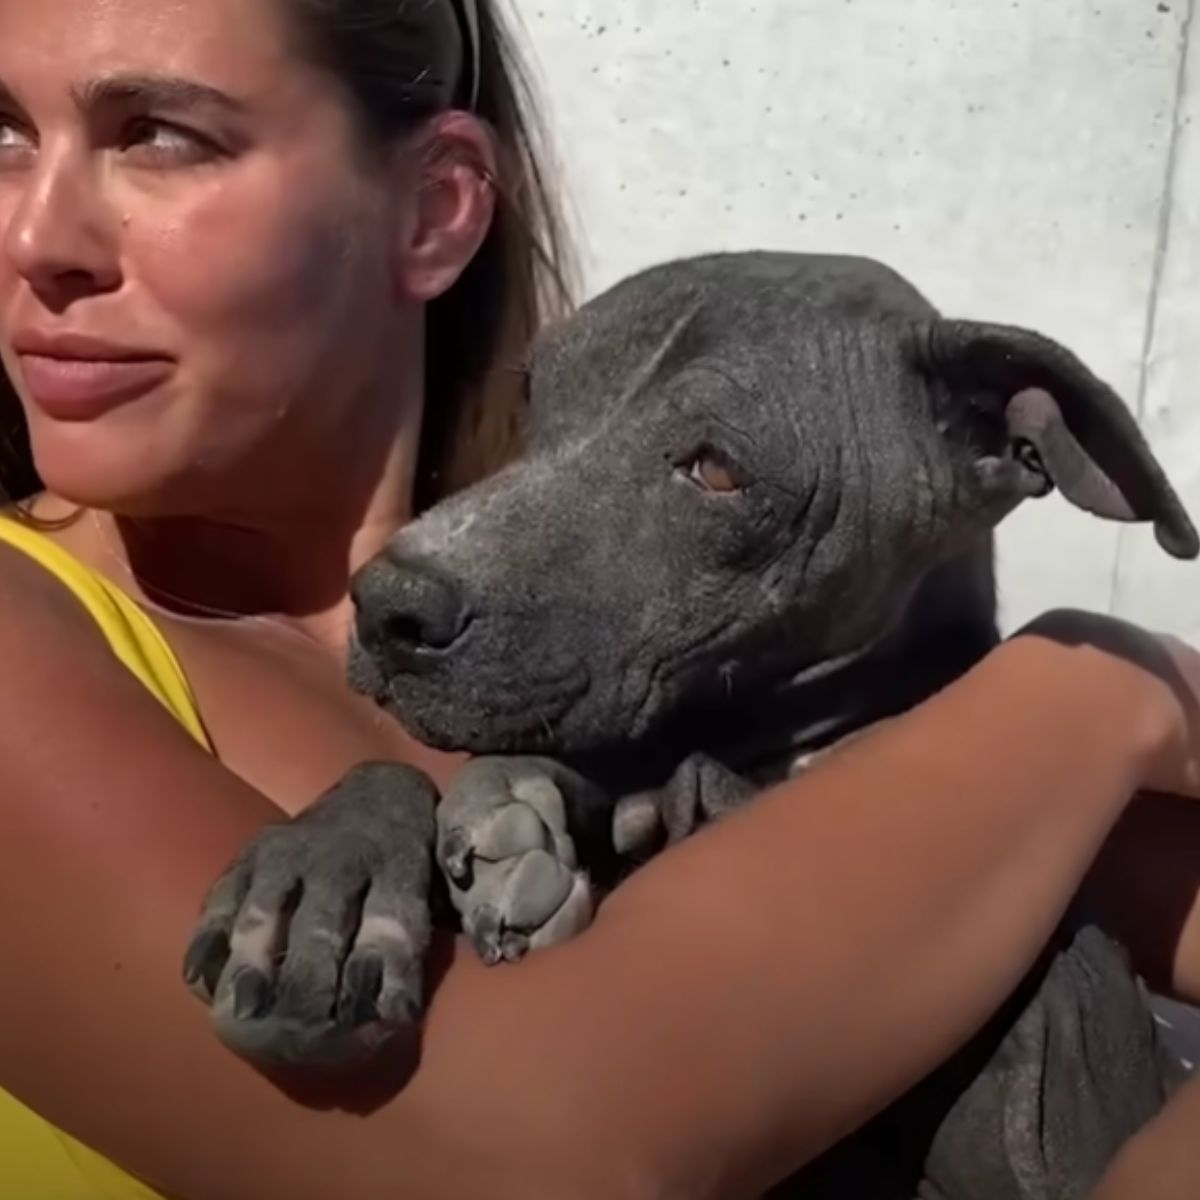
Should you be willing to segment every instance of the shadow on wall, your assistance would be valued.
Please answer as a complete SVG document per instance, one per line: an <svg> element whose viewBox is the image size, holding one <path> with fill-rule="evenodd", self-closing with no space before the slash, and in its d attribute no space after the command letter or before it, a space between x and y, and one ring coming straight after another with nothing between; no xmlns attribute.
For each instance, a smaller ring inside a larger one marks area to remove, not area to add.
<svg viewBox="0 0 1200 1200"><path fill-rule="evenodd" d="M26 426L21 406L7 373L0 366L0 503L22 500L40 490L40 481L32 467Z"/></svg>

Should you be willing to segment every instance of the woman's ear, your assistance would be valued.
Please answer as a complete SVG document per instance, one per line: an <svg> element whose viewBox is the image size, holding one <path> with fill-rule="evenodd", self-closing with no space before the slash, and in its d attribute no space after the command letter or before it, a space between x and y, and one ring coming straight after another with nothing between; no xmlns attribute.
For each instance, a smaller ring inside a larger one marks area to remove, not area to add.
<svg viewBox="0 0 1200 1200"><path fill-rule="evenodd" d="M426 303L448 292L477 253L495 219L497 162L494 142L487 126L466 112L452 111L435 118L424 127L417 143L407 146L403 210L396 226L396 284L401 298Z"/></svg>

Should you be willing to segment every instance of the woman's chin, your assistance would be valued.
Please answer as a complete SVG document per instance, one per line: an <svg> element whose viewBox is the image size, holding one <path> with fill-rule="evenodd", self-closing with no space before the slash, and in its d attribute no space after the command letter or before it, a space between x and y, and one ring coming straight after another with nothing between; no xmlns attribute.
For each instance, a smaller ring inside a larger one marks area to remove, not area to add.
<svg viewBox="0 0 1200 1200"><path fill-rule="evenodd" d="M112 510L158 508L169 496L179 491L186 475L195 473L195 437L190 437L191 453L185 453L189 442L186 430L172 430L179 422L138 419L128 410L83 423L51 421L35 411L27 411L33 462L46 490L78 506Z"/></svg>
<svg viewBox="0 0 1200 1200"><path fill-rule="evenodd" d="M35 446L34 460L45 491L70 505L135 515L147 515L169 511L181 490L177 474L171 471L168 463L147 454L137 455L127 450L109 455L79 453L81 446L70 453L42 452L42 448Z"/></svg>
<svg viewBox="0 0 1200 1200"><path fill-rule="evenodd" d="M75 504L105 509L152 497L169 488L188 463L188 431L162 411L149 411L144 404L128 404L90 420L71 421L54 419L35 405L24 404L33 461L46 490ZM191 459L195 459L195 437L191 436Z"/></svg>

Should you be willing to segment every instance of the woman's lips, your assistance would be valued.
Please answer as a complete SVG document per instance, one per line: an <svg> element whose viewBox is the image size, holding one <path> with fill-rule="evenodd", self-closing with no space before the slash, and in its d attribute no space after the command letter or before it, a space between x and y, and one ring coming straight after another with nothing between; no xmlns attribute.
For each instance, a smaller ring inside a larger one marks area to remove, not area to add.
<svg viewBox="0 0 1200 1200"><path fill-rule="evenodd" d="M138 398L165 382L174 369L174 362L164 358L140 358L112 360L54 357L36 354L21 354L18 359L29 399L51 419L66 421L85 421Z"/></svg>

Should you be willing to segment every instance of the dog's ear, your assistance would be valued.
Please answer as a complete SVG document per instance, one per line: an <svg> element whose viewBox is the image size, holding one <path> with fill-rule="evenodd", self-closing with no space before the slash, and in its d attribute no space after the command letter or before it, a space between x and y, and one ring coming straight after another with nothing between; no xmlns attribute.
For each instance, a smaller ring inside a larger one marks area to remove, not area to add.
<svg viewBox="0 0 1200 1200"><path fill-rule="evenodd" d="M1160 545L1175 558L1195 558L1200 551L1200 540L1183 506L1123 401L1072 353L1050 339L1022 329L963 321L939 320L922 329L917 345L918 367L941 382L954 410L943 415L947 428L969 423L968 436L980 450L976 465L980 486L1011 499L1043 495L1055 488L1078 507L1110 520L1152 522Z"/></svg>

